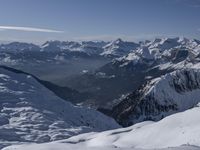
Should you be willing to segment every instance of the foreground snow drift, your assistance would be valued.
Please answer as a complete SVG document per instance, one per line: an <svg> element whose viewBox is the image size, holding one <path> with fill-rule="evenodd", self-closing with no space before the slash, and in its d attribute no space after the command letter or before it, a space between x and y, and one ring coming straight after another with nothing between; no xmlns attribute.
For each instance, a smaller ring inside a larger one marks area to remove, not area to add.
<svg viewBox="0 0 200 150"><path fill-rule="evenodd" d="M115 148L127 150L130 149L134 149L136 150L140 148L143 149L156 149L161 148L176 147L180 147L175 149L192 149L190 150L200 149L196 146L200 146L200 108L198 106L194 108L181 113L178 113L165 118L158 122L145 122L137 124L127 128L118 129L99 133L88 133L72 137L66 140L43 144L35 144L16 146L11 146L2 150L28 150L26 149L33 150L42 150L57 149L61 150L76 149L107 149L111 149L111 150ZM183 146L181 145L196 145L194 146ZM170 148L168 149L174 149Z"/></svg>
<svg viewBox="0 0 200 150"><path fill-rule="evenodd" d="M23 74L19 74L0 68L0 148L4 146L9 145L13 143L24 142L35 142L39 143L62 139L81 133L92 131L100 131L119 127L117 123L113 120L96 111L73 106L72 104L61 99L56 96L50 91L40 84L31 76Z"/></svg>
<svg viewBox="0 0 200 150"><path fill-rule="evenodd" d="M28 145L19 146L19 147L14 146L3 149L4 150L36 150L200 150L200 147L185 145L179 147L175 147L160 149L148 149L132 148L124 148L108 147L86 147L82 147L82 145L76 145L70 144L66 145L65 143L52 143L50 144Z"/></svg>

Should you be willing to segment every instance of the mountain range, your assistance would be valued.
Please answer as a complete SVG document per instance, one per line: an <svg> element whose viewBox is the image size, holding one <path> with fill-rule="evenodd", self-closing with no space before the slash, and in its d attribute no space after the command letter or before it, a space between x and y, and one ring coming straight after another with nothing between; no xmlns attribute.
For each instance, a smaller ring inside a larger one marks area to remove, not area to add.
<svg viewBox="0 0 200 150"><path fill-rule="evenodd" d="M4 150L21 149L37 149L46 150L50 148L58 149L107 149L138 150L147 149L151 150L156 148L170 150L188 149L186 150L200 149L199 133L200 129L198 116L199 112L200 80L200 41L194 39L178 38L167 38L155 39L151 41L130 42L119 39L110 42L98 41L85 41L81 42L69 41L48 41L43 44L38 45L27 43L14 42L0 45L0 127L0 147Z"/></svg>

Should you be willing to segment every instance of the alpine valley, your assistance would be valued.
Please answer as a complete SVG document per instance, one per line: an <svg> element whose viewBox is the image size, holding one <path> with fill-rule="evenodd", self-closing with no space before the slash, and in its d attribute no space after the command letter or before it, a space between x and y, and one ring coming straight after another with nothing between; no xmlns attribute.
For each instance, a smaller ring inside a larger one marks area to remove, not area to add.
<svg viewBox="0 0 200 150"><path fill-rule="evenodd" d="M48 41L40 45L30 43L14 42L0 44L0 149L5 150L69 150L73 149L80 150L84 149L93 150L98 150L102 149L107 150L152 150L156 149L165 150L200 150L200 41L195 39L190 39L179 37L174 38L163 38L138 42L126 41L119 39L110 42L100 41L84 41L80 42L72 41Z"/></svg>

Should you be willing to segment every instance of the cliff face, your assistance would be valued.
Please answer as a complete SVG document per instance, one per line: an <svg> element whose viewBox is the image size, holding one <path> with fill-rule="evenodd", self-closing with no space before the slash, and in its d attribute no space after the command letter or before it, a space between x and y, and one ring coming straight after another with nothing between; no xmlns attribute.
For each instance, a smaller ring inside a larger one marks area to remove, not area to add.
<svg viewBox="0 0 200 150"><path fill-rule="evenodd" d="M165 75L159 78L155 78L142 86L137 90L130 94L116 106L112 109L112 115L121 125L127 126L139 122L146 120L154 120L156 121L161 119L164 117L177 112L183 111L192 107L197 104L200 100L199 95L200 97L200 70L196 69L184 69L182 70L178 70L171 73Z"/></svg>

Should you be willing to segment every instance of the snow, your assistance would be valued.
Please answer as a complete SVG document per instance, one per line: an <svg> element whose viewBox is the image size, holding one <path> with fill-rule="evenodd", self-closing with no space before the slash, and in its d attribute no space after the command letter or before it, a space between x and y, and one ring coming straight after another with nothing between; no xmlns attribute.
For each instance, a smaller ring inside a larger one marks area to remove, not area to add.
<svg viewBox="0 0 200 150"><path fill-rule="evenodd" d="M18 62L18 60L14 60L9 57L11 56L7 56L7 57L2 58L0 62L0 64L5 65L3 64L7 64L16 65Z"/></svg>
<svg viewBox="0 0 200 150"><path fill-rule="evenodd" d="M167 69L180 69L186 67L190 67L199 63L200 47L200 42L194 39L192 40L184 38L164 38L162 39L156 39L152 41L145 43L140 44L140 46L136 47L135 50L130 51L127 55L123 53L123 56L118 59L115 60L124 64L120 64L120 67L127 66L125 65L130 64L130 62L134 65L138 64L138 63L142 64L146 64L146 60L153 62L156 66L160 68L160 70ZM147 65L151 66L152 62Z"/></svg>
<svg viewBox="0 0 200 150"><path fill-rule="evenodd" d="M102 147L85 147L81 145L68 144L62 143L56 143L55 141L55 143L35 145L25 145L17 147L16 146L4 148L3 150L28 150L26 149L33 150L65 150L73 150L71 149L78 150L102 150ZM184 145L179 147L175 147L160 149L148 149L132 148L126 148L110 147L103 147L103 150L199 150L200 148L195 146Z"/></svg>
<svg viewBox="0 0 200 150"><path fill-rule="evenodd" d="M87 54L98 54L102 52L104 50L101 48L107 44L106 42L99 41L85 41L81 42L69 41L48 41L45 43L40 47L42 51L60 51L65 52L69 51L74 52L83 52Z"/></svg>
<svg viewBox="0 0 200 150"><path fill-rule="evenodd" d="M40 46L29 43L24 43L16 42L5 44L0 44L0 51L3 52L0 63L4 65L4 64L17 65L21 62L25 61L29 56L27 52L37 52L37 55L49 53L46 57L42 58L44 62L48 62L48 60L59 62L63 63L62 62L66 60L66 55L70 53L74 55L78 54L84 54L90 56L100 56L114 58L122 58L121 61L125 63L120 65L121 67L125 66L132 61L134 65L138 63L145 63L145 60L156 61L156 65L165 65L165 63L171 63L170 68L184 67L187 63L192 62L193 65L199 62L200 48L200 42L194 39L192 40L184 38L164 38L160 39L156 39L152 41L144 42L137 43L124 41L120 39L111 42L95 41L85 41L81 42L71 41L48 41L44 43L44 44ZM183 50L189 52L188 56L184 59L184 63L177 66L177 62L171 62L177 59L177 53ZM15 56L17 52L25 53L22 60ZM36 58L36 62L42 61L39 59L40 58ZM49 55L54 51L54 54Z"/></svg>
<svg viewBox="0 0 200 150"><path fill-rule="evenodd" d="M134 122L139 122L149 117L153 119L154 120L159 120L164 117L172 114L178 112L184 111L198 104L200 101L199 96L200 98L200 89L199 85L200 81L200 70L198 69L184 69L180 70L177 70L171 73L169 73L161 77L155 78L153 79L143 88L141 101L144 101L145 105L141 107L139 103L137 107L136 105L135 107L139 108L138 113L140 113L140 116L134 116L134 114L130 114L130 118L129 119ZM144 108L145 106L151 107L151 109L146 109ZM169 107L166 111L164 107ZM137 113L135 112L133 111L133 113ZM160 106L161 108L157 107Z"/></svg>
<svg viewBox="0 0 200 150"><path fill-rule="evenodd" d="M100 54L100 55L108 57L109 56L121 57L128 54L129 53L133 50L137 48L138 46L139 48L139 44L132 42L128 42L120 40L122 39L118 39L116 40L111 42L102 48L105 50Z"/></svg>
<svg viewBox="0 0 200 150"><path fill-rule="evenodd" d="M178 107L179 111L185 110L195 105L199 102L200 90L198 86L200 82L200 70L198 69L189 69L183 70L185 69L181 70L178 70L168 74L159 78L153 79L150 84L150 88L146 87L148 89L145 93L145 96L150 94L155 96L154 97L160 105L170 105L170 103L175 103ZM174 88L175 84L179 85L181 89L179 90L185 90L179 92ZM190 83L188 86L188 82ZM165 101L169 100L168 101L168 102ZM189 80L188 78L189 75Z"/></svg>
<svg viewBox="0 0 200 150"><path fill-rule="evenodd" d="M158 121L167 116L171 115L175 113L184 111L193 107L200 102L199 96L200 98L200 69L180 69L182 70L177 70L157 78L151 76L149 81L141 86L139 89L131 93L122 100L123 102L119 103L112 111L112 113L116 120L124 126L130 126L128 125L148 120Z"/></svg>
<svg viewBox="0 0 200 150"><path fill-rule="evenodd" d="M120 127L114 120L94 110L82 108L83 107L74 106L70 103L59 98L53 93L37 82L32 76L23 74L19 74L0 68L0 133L0 147L6 146L12 143L27 142L34 142L38 143L52 141L66 138L82 133L93 131L99 132L100 131L116 128Z"/></svg>
<svg viewBox="0 0 200 150"><path fill-rule="evenodd" d="M141 58L134 53L129 53L126 58L127 60L131 61L135 64L138 63L138 62L140 59Z"/></svg>
<svg viewBox="0 0 200 150"><path fill-rule="evenodd" d="M157 148L180 150L185 149L194 150L199 149L200 143L200 110L199 106L200 88L200 71L195 69L200 68L200 42L197 40L191 40L184 38L164 38L138 44L131 42L126 42L119 39L110 43L102 42L72 42L50 41L39 47L35 45L24 43L13 43L0 45L1 51L13 51L13 54L2 54L1 64L11 64L16 65L20 60L13 58L15 52L19 50L23 51L27 50L32 51L36 49L40 52L52 51L60 53L53 55L52 59L60 62L65 61L65 52L69 52L75 51L104 56L109 56L120 57L114 61L121 61L120 68L130 63L134 65L138 63L148 63L151 69L157 67L161 70L174 69L193 68L185 75L183 70L179 70L158 78L152 80L145 88L145 92L144 96L154 96L154 101L163 106L167 106L171 105L176 106L176 110L161 111L153 117L161 119L158 116L169 116L157 122L152 122L148 121L137 124L130 127L117 129L119 126L114 120L92 109L86 109L76 106L57 97L50 91L37 82L33 77L22 74L17 74L1 68L0 69L0 147L10 146L2 150L26 150L28 149L33 150L74 149L78 149L98 150L102 149L109 150L115 149L124 150L159 149ZM103 78L113 78L115 75L108 76L103 72L98 72L97 76ZM189 53L183 56L177 55L186 50ZM147 76L146 79L150 79L154 76ZM82 71L87 74L87 69ZM150 65L155 63L155 67ZM115 130L103 131L109 129Z"/></svg>
<svg viewBox="0 0 200 150"><path fill-rule="evenodd" d="M179 150L177 149L184 150L198 150L200 145L200 107L197 106L184 112L178 113L167 117L157 122L151 122L147 121L142 123L136 124L130 127L101 132L102 133L96 133L94 132L83 134L69 138L69 139L48 143L42 144L36 144L16 145L5 148L3 150L36 150L34 149L41 150L46 150L55 149L64 150L73 149L80 150L78 149L98 150L102 149L109 150L117 149L122 150L130 150L128 149L136 150L147 149L151 150L156 149Z"/></svg>

